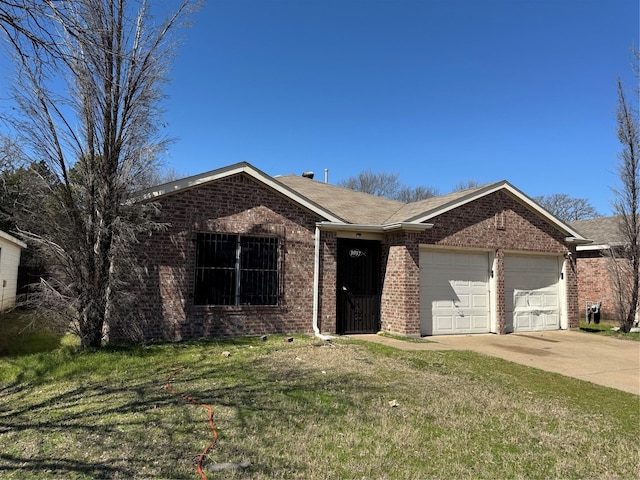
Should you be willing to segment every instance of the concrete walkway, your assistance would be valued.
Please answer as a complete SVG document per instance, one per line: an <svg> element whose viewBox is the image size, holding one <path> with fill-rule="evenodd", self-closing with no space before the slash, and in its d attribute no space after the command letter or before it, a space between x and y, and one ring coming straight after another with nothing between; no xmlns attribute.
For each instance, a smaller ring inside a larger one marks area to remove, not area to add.
<svg viewBox="0 0 640 480"><path fill-rule="evenodd" d="M552 331L502 335L488 334L436 336L426 338L426 342L413 342L372 334L347 336L350 338L374 342L405 350L468 350L576 378L640 395L640 342L629 341L590 334L582 332L558 330Z"/></svg>

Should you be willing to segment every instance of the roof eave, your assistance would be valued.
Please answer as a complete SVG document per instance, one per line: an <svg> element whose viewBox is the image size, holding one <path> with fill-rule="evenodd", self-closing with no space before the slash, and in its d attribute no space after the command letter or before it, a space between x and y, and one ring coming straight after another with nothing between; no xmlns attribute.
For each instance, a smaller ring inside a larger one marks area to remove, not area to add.
<svg viewBox="0 0 640 480"><path fill-rule="evenodd" d="M568 244L577 245L585 245L592 244L594 240L583 238L585 237L577 237L571 236L565 238L565 242Z"/></svg>
<svg viewBox="0 0 640 480"><path fill-rule="evenodd" d="M395 231L420 232L433 228L433 224L427 223L402 222L387 224L356 224L340 222L319 222L316 224L322 231L340 231L363 232L368 232L383 233Z"/></svg>
<svg viewBox="0 0 640 480"><path fill-rule="evenodd" d="M586 245L578 245L576 248L577 251L588 251L603 250L607 250L612 248L624 246L626 244L623 242L611 242L609 243L592 244Z"/></svg>

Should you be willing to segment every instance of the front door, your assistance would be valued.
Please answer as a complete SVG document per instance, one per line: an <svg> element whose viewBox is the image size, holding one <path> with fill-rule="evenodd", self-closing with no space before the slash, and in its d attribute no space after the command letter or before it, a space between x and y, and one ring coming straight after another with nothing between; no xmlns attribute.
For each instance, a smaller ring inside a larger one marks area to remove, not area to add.
<svg viewBox="0 0 640 480"><path fill-rule="evenodd" d="M374 333L380 330L381 268L381 245L379 241L350 239L338 239L337 286L337 304L336 308L337 316L337 333Z"/></svg>

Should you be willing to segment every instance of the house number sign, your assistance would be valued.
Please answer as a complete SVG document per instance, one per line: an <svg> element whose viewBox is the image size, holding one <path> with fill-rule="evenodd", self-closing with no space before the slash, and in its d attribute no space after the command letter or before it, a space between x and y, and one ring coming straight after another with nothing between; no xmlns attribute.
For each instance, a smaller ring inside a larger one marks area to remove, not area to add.
<svg viewBox="0 0 640 480"><path fill-rule="evenodd" d="M354 248L349 251L349 256L352 258L357 258L364 257L366 256L366 252L356 248Z"/></svg>

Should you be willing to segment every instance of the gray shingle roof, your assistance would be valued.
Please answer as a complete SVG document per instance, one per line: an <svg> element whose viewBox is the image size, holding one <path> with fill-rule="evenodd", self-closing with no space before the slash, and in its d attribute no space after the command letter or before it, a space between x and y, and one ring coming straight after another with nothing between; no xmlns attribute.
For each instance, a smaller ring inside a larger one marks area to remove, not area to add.
<svg viewBox="0 0 640 480"><path fill-rule="evenodd" d="M593 219L570 222L570 225L578 231L585 237L593 240L593 245L624 243L624 238L621 234L618 228L618 222L620 217L616 216L610 217L601 217Z"/></svg>
<svg viewBox="0 0 640 480"><path fill-rule="evenodd" d="M348 223L380 225L388 222L384 221L406 205L401 202L328 184L307 178L294 175L277 176L274 179L342 218Z"/></svg>

